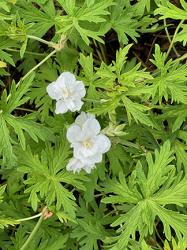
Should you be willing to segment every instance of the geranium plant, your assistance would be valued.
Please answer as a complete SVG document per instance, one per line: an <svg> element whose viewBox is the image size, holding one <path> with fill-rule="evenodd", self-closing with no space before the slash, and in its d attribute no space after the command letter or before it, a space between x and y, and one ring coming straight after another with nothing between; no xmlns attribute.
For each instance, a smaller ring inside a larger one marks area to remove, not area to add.
<svg viewBox="0 0 187 250"><path fill-rule="evenodd" d="M178 249L183 250L187 249L187 62L187 44L187 4L184 0L32 0L0 0L0 173L1 177L0 190L0 248L4 250L93 250L106 249L117 250Z"/></svg>

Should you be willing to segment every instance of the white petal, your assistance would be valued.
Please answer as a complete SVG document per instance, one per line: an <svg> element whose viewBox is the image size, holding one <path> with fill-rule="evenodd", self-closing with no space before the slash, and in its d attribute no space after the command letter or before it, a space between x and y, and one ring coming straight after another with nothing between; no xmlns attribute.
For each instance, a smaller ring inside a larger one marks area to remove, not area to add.
<svg viewBox="0 0 187 250"><path fill-rule="evenodd" d="M67 106L69 110L73 112L77 110L76 104L72 98L68 98L65 100L66 106Z"/></svg>
<svg viewBox="0 0 187 250"><path fill-rule="evenodd" d="M78 93L78 94L81 98L85 96L86 94L86 90L84 85L82 81L76 81L75 92Z"/></svg>
<svg viewBox="0 0 187 250"><path fill-rule="evenodd" d="M81 127L82 127L85 122L86 121L88 116L85 112L80 112L82 113L78 116L77 117L75 120L75 123Z"/></svg>
<svg viewBox="0 0 187 250"><path fill-rule="evenodd" d="M95 147L96 148L92 148L88 149L84 147L81 143L74 143L73 146L73 153L74 157L80 160L86 164L93 163L97 163L102 161L102 154L99 149L97 144Z"/></svg>
<svg viewBox="0 0 187 250"><path fill-rule="evenodd" d="M96 119L89 119L84 123L83 128L84 129L88 131L89 131L91 136L95 136L98 135L101 129L101 127L99 123Z"/></svg>
<svg viewBox="0 0 187 250"><path fill-rule="evenodd" d="M59 100L61 97L61 93L60 93L58 85L57 86L56 82L53 82L49 84L46 89L47 92L50 97L55 100Z"/></svg>
<svg viewBox="0 0 187 250"><path fill-rule="evenodd" d="M73 171L75 173L76 172L80 172L81 168L82 170L83 164L78 159L72 158L67 165L66 168L68 171Z"/></svg>
<svg viewBox="0 0 187 250"><path fill-rule="evenodd" d="M95 135L99 134L99 133L101 129L99 122L95 118L91 117L89 118L88 118L84 124L83 123L82 129L84 129L88 131L89 133L90 131L91 136L95 136Z"/></svg>
<svg viewBox="0 0 187 250"><path fill-rule="evenodd" d="M63 114L67 112L68 110L68 109L63 100L59 100L56 102L56 106L55 113L58 114Z"/></svg>
<svg viewBox="0 0 187 250"><path fill-rule="evenodd" d="M82 132L81 128L77 125L76 124L72 124L68 129L67 131L67 135L66 135L68 140L70 143L74 143L80 140L82 136Z"/></svg>
<svg viewBox="0 0 187 250"><path fill-rule="evenodd" d="M74 73L73 75L71 72L63 72L58 78L57 80L60 81L64 81L66 83L67 82L68 84L68 81L71 85L71 83L76 81L76 77L75 79Z"/></svg>
<svg viewBox="0 0 187 250"><path fill-rule="evenodd" d="M92 169L94 169L96 167L95 164L93 165L85 165L83 168L86 172L90 174Z"/></svg>
<svg viewBox="0 0 187 250"><path fill-rule="evenodd" d="M87 137L85 140L85 137L83 141L82 139L79 143L73 145L74 149L74 156L79 159L85 158L86 157L90 157L98 153L100 153L100 149L98 144L94 138L90 138L87 142ZM85 142L90 144L90 147L86 147L85 144ZM87 136L87 134L81 134L84 135L86 138Z"/></svg>
<svg viewBox="0 0 187 250"><path fill-rule="evenodd" d="M101 134L97 136L97 142L96 142L99 148L100 153L107 153L105 152L109 151L110 147L111 147L111 143L108 137L102 134Z"/></svg>
<svg viewBox="0 0 187 250"><path fill-rule="evenodd" d="M79 125L84 130L91 134L92 136L96 135L100 132L101 128L99 122L96 120L94 115L88 113L82 112L81 113L77 118L76 117L75 123Z"/></svg>
<svg viewBox="0 0 187 250"><path fill-rule="evenodd" d="M73 111L79 111L81 108L83 104L83 102L79 99L75 99L74 102L76 108L77 109Z"/></svg>
<svg viewBox="0 0 187 250"><path fill-rule="evenodd" d="M99 163L102 162L102 154L98 154L98 153L94 155L93 156L88 158L89 162Z"/></svg>
<svg viewBox="0 0 187 250"><path fill-rule="evenodd" d="M85 165L89 164L93 164L102 162L102 154L97 153L97 154L94 155L90 157L87 157L80 159L84 164Z"/></svg>
<svg viewBox="0 0 187 250"><path fill-rule="evenodd" d="M76 172L80 172L81 169L85 170L88 173L90 173L92 169L96 168L95 167L95 164L87 164L83 165L85 164L79 160L75 158L72 158L69 162L66 167L67 171L73 171L74 173Z"/></svg>
<svg viewBox="0 0 187 250"><path fill-rule="evenodd" d="M65 72L63 73L57 78L56 83L61 91L61 93L69 91L70 92L74 92L76 85L76 79L74 75L72 73L68 72Z"/></svg>

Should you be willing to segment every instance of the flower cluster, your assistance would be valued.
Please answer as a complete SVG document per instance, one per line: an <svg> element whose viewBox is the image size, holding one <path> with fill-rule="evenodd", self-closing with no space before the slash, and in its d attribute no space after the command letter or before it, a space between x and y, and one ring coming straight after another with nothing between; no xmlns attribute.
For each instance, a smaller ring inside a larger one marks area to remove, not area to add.
<svg viewBox="0 0 187 250"><path fill-rule="evenodd" d="M57 79L57 80L51 83L47 86L47 92L50 97L55 100L56 100L56 106L55 113L58 114L63 114L70 110L72 112L80 110L83 104L84 103L80 100L86 95L86 91L84 85L82 81L77 81L75 77L72 73L68 72L63 72Z"/></svg>
<svg viewBox="0 0 187 250"><path fill-rule="evenodd" d="M110 141L107 136L100 133L101 129L99 122L96 120L95 115L87 114L83 111L76 119L74 123L68 128L67 134L67 138L70 143L73 150L73 157L70 161L66 167L68 171L79 172L82 168L89 174L94 167L95 169L95 164L102 161L102 154L106 153L110 149L111 145ZM84 85L82 81L77 81L75 77L72 73L68 72L63 72L57 79L57 80L51 83L47 87L47 92L50 97L56 101L56 105L55 114L61 114L65 113L70 110L72 112L80 110L83 104L81 99L86 95L86 91Z"/></svg>
<svg viewBox="0 0 187 250"><path fill-rule="evenodd" d="M71 159L67 166L67 170L71 171L78 172L83 168L89 174L94 167L95 169L95 164L102 161L102 154L106 153L111 147L111 143L107 136L100 133L101 129L100 125L95 116L90 114L86 114L85 112L81 112L81 113L76 119L74 123L68 128L67 133L67 138L70 143L72 148L73 148L73 152L74 158Z"/></svg>

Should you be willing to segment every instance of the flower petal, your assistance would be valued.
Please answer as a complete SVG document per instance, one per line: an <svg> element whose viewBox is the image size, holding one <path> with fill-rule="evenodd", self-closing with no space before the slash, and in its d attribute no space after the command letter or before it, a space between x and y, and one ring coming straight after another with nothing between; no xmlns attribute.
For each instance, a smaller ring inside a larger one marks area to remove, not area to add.
<svg viewBox="0 0 187 250"><path fill-rule="evenodd" d="M81 170L82 169L86 171L88 173L90 173L92 169L96 168L95 167L95 164L87 164L83 165L85 164L79 160L75 158L72 158L69 162L66 167L67 171L73 171L74 173L77 172L79 173Z"/></svg>
<svg viewBox="0 0 187 250"><path fill-rule="evenodd" d="M68 98L65 100L64 101L69 110L73 112L77 110L76 104L74 100L72 98Z"/></svg>
<svg viewBox="0 0 187 250"><path fill-rule="evenodd" d="M81 113L77 118L76 117L75 123L79 125L84 130L90 132L92 136L96 135L100 132L101 128L99 122L96 120L94 115L88 113L82 112Z"/></svg>
<svg viewBox="0 0 187 250"><path fill-rule="evenodd" d="M64 72L58 77L57 81L62 82L63 81L65 83L70 83L70 85L73 81L73 84L76 80L75 75L70 72Z"/></svg>
<svg viewBox="0 0 187 250"><path fill-rule="evenodd" d="M61 93L59 92L59 88L57 84L55 83L57 82L53 82L49 84L46 89L47 92L50 97L55 100L59 100L61 97Z"/></svg>
<svg viewBox="0 0 187 250"><path fill-rule="evenodd" d="M75 99L74 102L76 108L77 109L73 111L79 111L84 103L80 100L82 99Z"/></svg>
<svg viewBox="0 0 187 250"><path fill-rule="evenodd" d="M75 92L78 93L78 94L81 98L85 96L86 94L86 90L84 85L82 81L76 81L76 83Z"/></svg>
<svg viewBox="0 0 187 250"><path fill-rule="evenodd" d="M98 153L89 157L82 158L81 161L85 164L83 165L92 164L98 163L102 161L102 154Z"/></svg>
<svg viewBox="0 0 187 250"><path fill-rule="evenodd" d="M72 143L77 143L81 138L82 140L82 132L81 128L77 125L75 124L73 124L68 128L67 133L66 135L69 142Z"/></svg>
<svg viewBox="0 0 187 250"><path fill-rule="evenodd" d="M64 101L63 100L59 100L56 102L56 106L55 113L58 114L63 114L67 112L68 110L68 109Z"/></svg>
<svg viewBox="0 0 187 250"><path fill-rule="evenodd" d="M83 168L86 172L90 174L92 169L94 169L96 167L94 163L93 165L85 165Z"/></svg>
<svg viewBox="0 0 187 250"><path fill-rule="evenodd" d="M87 120L88 116L89 115L84 112L80 112L82 113L78 116L77 117L75 120L75 123L81 127L82 127L86 120Z"/></svg>
<svg viewBox="0 0 187 250"><path fill-rule="evenodd" d="M96 142L99 148L99 152L102 153L102 154L107 152L107 150L108 152L111 146L111 143L108 137L102 134L98 135L96 140L98 141Z"/></svg>
<svg viewBox="0 0 187 250"><path fill-rule="evenodd" d="M69 162L66 167L67 171L73 171L75 173L76 172L80 172L80 170L81 170L83 166L82 162L75 158L72 158Z"/></svg>
<svg viewBox="0 0 187 250"><path fill-rule="evenodd" d="M82 129L87 130L89 132L92 137L98 134L99 134L99 133L101 129L99 122L95 118L91 117L89 118L88 118L84 124L83 123Z"/></svg>

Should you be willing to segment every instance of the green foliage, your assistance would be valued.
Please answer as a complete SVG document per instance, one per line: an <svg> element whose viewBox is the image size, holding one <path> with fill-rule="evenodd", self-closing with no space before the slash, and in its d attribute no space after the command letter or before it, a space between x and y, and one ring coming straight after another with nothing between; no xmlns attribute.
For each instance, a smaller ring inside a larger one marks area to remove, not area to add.
<svg viewBox="0 0 187 250"><path fill-rule="evenodd" d="M187 38L186 34L187 26L186 24L182 24L187 18L187 5L185 1L184 0L180 0L181 6L183 8L179 8L172 4L173 3L168 2L164 5L162 7L162 5L157 9L155 10L155 14L160 14L161 16L162 14L161 19L166 18L171 18L176 20L180 20L182 21L180 26L182 29L176 36L174 41L176 42L178 41L183 42L184 47L185 46L187 42Z"/></svg>
<svg viewBox="0 0 187 250"><path fill-rule="evenodd" d="M23 245L27 244L25 249L54 250L96 250L103 249L120 250L187 249L187 90L187 67L185 62L187 58L186 44L187 40L187 4L185 0L176 1L162 0L55 0L0 0L0 173L1 177L0 196L0 250L23 250ZM66 138L67 130L81 111L94 114L101 125L101 133L106 134L111 142L111 148L102 158L102 162L96 164L96 168L88 175L83 171L76 173L65 169L74 153ZM72 72L78 81L82 81L86 89L86 95L82 100L84 104L80 111L63 114L55 114L56 100L52 100L47 93L47 86L58 78L62 72Z"/></svg>
<svg viewBox="0 0 187 250"><path fill-rule="evenodd" d="M186 190L187 188L186 181L186 177L181 179L181 174L175 176L175 170L174 166L170 164L173 158L169 143L168 141L161 147L160 152L155 151L155 161L149 152L146 157L147 165L147 174L143 171L143 167L142 163L138 162L136 167L127 182L121 172L119 176L119 181L116 179L108 180L105 185L105 192L114 194L103 199L102 202L116 204L116 203L121 204L121 211L126 207L123 204L127 203L132 205L125 209L126 213L120 215L112 224L113 227L120 226L118 230L119 235L116 243L119 249L124 249L128 242L131 235L134 236L137 230L142 238L153 233L154 220L159 217L164 227L164 232L167 239L171 240L171 228L173 228L178 236L184 235L186 237L187 230L186 225L187 216L164 207L169 204L176 204L180 206L187 202Z"/></svg>
<svg viewBox="0 0 187 250"><path fill-rule="evenodd" d="M20 223L18 222L20 221L14 220L16 219L6 217L3 215L1 209L0 211L0 229L4 229L4 228L9 226L13 226ZM5 192L6 186L6 185L2 186L0 188L0 203L4 202L3 201L3 193Z"/></svg>
<svg viewBox="0 0 187 250"><path fill-rule="evenodd" d="M72 174L65 171L64 169L67 163L67 159L69 155L69 147L67 143L62 145L61 143L57 143L56 147L46 146L46 149L42 151L40 157L36 154L32 153L30 148L28 148L23 157L23 151L17 151L18 159L21 165L18 170L29 175L25 183L29 187L24 191L30 195L28 200L31 204L32 207L36 212L39 202L43 201L49 206L55 206L55 210L60 210L63 206L64 213L68 215L70 219L75 218L75 198L72 193L66 188L65 188L63 184L73 185L79 189L83 190L85 189L82 183L82 181L86 179L82 175L78 176ZM65 139L61 136L61 140Z"/></svg>
<svg viewBox="0 0 187 250"><path fill-rule="evenodd" d="M71 32L72 33L76 31L87 45L89 44L89 38L92 38L98 41L103 42L103 40L98 36L100 36L104 35L102 31L97 31L97 26L93 26L94 30L87 29L88 23L92 23L97 24L105 21L104 15L105 16L109 14L107 10L108 7L114 4L112 0L107 0L97 1L94 5L90 3L86 3L82 6L78 7L76 6L75 1L64 1L58 0L59 3L66 12L68 14L61 17L60 16L58 22L61 27L59 31L57 31L63 33L67 33Z"/></svg>
<svg viewBox="0 0 187 250"><path fill-rule="evenodd" d="M3 164L14 165L16 159L14 151L12 146L17 143L16 140L15 135L17 135L19 141L22 148L25 149L26 142L24 132L27 132L30 137L35 141L38 142L38 139L44 140L52 140L53 136L50 130L47 128L26 117L16 117L11 114L14 110L22 105L28 101L28 99L25 95L33 81L34 75L23 81L17 88L16 84L14 82L12 83L9 95L7 97L6 91L3 92L1 101L0 102L1 114L0 112L1 127L1 131L0 136L1 140L0 145L1 145L0 150L3 157ZM13 130L12 132L11 127Z"/></svg>

